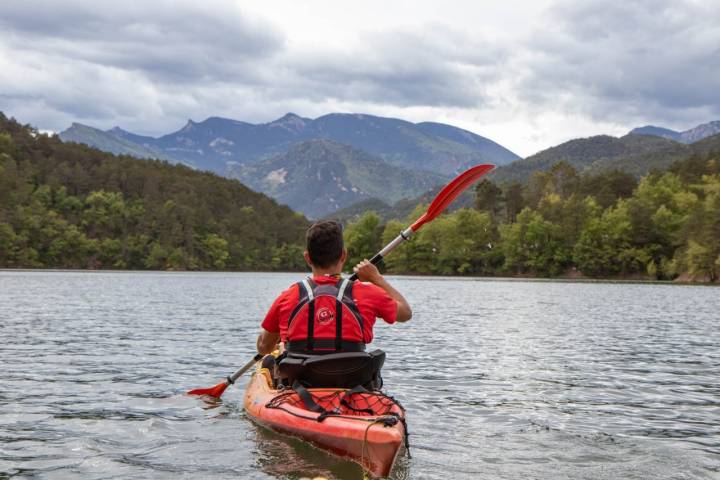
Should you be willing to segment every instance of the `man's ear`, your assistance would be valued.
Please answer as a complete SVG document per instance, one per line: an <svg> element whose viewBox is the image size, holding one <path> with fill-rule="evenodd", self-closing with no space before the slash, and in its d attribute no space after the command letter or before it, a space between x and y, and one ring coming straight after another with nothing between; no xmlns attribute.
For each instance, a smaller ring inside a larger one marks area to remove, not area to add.
<svg viewBox="0 0 720 480"><path fill-rule="evenodd" d="M311 259L310 259L308 251L307 250L303 252L303 256L307 264L311 267L313 266Z"/></svg>
<svg viewBox="0 0 720 480"><path fill-rule="evenodd" d="M347 249L343 247L342 253L340 258L340 262L345 263L347 259L348 253Z"/></svg>

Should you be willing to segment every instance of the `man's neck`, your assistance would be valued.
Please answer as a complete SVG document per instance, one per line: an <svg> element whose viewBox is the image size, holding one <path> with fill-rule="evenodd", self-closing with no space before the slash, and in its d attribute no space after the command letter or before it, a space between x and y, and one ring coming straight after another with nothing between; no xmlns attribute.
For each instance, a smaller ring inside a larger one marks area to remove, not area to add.
<svg viewBox="0 0 720 480"><path fill-rule="evenodd" d="M320 268L312 267L312 277L318 277L327 276L338 277L341 275L342 269L342 265L333 265L332 267L324 268Z"/></svg>

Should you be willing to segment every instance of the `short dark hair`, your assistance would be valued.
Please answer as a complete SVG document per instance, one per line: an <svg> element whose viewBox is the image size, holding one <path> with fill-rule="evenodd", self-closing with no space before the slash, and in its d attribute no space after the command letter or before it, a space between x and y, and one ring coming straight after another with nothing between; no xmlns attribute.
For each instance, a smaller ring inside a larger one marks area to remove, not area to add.
<svg viewBox="0 0 720 480"><path fill-rule="evenodd" d="M306 246L310 259L314 266L325 268L334 264L341 258L344 246L342 227L339 222L331 220L323 220L314 223L308 228L306 236Z"/></svg>

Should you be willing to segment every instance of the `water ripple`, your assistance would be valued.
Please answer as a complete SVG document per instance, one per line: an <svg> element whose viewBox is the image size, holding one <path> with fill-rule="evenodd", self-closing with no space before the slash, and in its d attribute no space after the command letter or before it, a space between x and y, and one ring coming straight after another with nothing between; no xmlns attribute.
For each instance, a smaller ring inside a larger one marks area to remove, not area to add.
<svg viewBox="0 0 720 480"><path fill-rule="evenodd" d="M414 305L415 317L408 325L377 325L376 345L389 352L384 373L387 389L407 407L413 456L398 459L394 479L563 479L719 478L720 470L720 348L718 289L688 286L414 278L392 279ZM182 394L189 387L210 386L251 358L259 321L276 293L297 279L288 274L252 274L0 271L0 478L214 478L295 478L319 475L340 479L362 477L359 467L296 441L266 431L249 423L241 408L243 384L227 391L222 402L208 404Z"/></svg>

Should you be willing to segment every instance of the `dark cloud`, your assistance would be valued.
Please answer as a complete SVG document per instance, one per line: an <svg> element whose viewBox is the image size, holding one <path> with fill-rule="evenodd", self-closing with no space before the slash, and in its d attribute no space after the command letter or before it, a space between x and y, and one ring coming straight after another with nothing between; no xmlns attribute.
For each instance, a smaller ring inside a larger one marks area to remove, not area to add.
<svg viewBox="0 0 720 480"><path fill-rule="evenodd" d="M419 31L398 31L367 34L364 39L364 49L359 52L323 52L319 54L303 56L292 61L292 67L299 79L298 86L317 99L358 100L402 106L442 106L476 108L482 106L488 99L484 86L498 80L502 65L503 53L489 42L484 43L466 34L451 30L441 25L428 25Z"/></svg>
<svg viewBox="0 0 720 480"><path fill-rule="evenodd" d="M231 2L192 3L164 2L95 3L79 1L61 2L43 1L3 3L0 7L0 43L13 58L5 82L0 75L0 88L26 111L38 102L22 102L27 95L43 95L45 111L31 116L31 121L42 123L45 118L53 118L50 128L63 128L55 123L60 118L99 123L120 123L134 115L144 117L147 124L168 122L169 113L187 107L183 116L226 113L229 105L243 102L290 105L294 102L374 104L407 107L424 106L481 107L488 98L484 86L496 80L500 55L497 48L470 35L435 23L419 30L367 31L360 39L362 44L353 50L322 47L314 51L289 51L283 34L265 22L245 16ZM19 80L32 76L26 85Z"/></svg>
<svg viewBox="0 0 720 480"><path fill-rule="evenodd" d="M72 61L85 62L114 68L139 71L153 79L187 83L202 80L239 80L253 82L253 70L248 65L262 62L282 51L284 42L283 36L267 23L246 18L237 8L225 2L199 2L183 3L158 1L146 2L93 2L44 0L24 2L5 2L0 8L0 27L4 30L3 39L17 51L26 52L39 51Z"/></svg>
<svg viewBox="0 0 720 480"><path fill-rule="evenodd" d="M552 105L604 120L664 122L674 124L686 117L688 121L696 120L701 112L713 118L720 115L720 30L716 27L720 15L720 4L661 0L625 2L611 2L595 0L586 2L565 2L553 8L546 23L549 28L531 38L533 56L527 64L530 73L519 86L524 99L543 108Z"/></svg>
<svg viewBox="0 0 720 480"><path fill-rule="evenodd" d="M118 124L145 134L161 134L181 126L189 116L199 121L213 114L260 122L290 110L309 115L354 108L371 113L425 108L497 121L499 117L531 123L545 114L586 119L605 124L659 123L678 128L720 117L720 53L719 4L662 0L621 2L595 0L557 3L534 26L509 24L508 31L491 37L481 18L471 31L437 22L384 30L358 26L347 45L319 35L313 44L298 42L269 19L255 17L232 0L94 2L87 0L0 1L0 109L41 128L60 130L75 120L107 128ZM544 131L562 127L546 125Z"/></svg>

